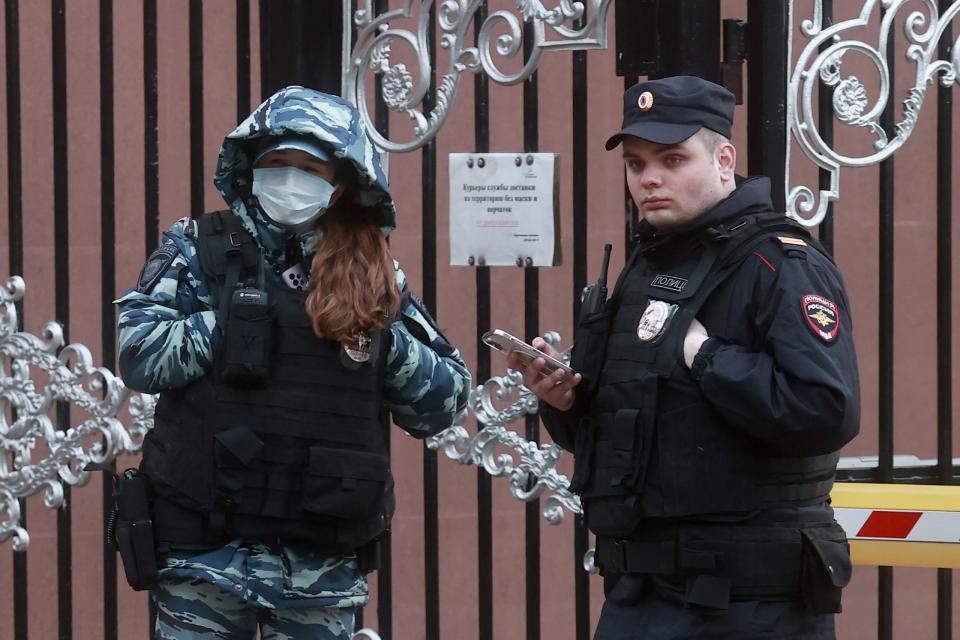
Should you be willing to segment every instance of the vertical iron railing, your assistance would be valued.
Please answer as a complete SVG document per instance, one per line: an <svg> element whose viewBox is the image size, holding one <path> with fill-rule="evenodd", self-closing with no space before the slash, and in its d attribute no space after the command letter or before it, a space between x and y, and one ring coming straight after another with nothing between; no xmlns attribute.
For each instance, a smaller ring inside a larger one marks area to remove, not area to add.
<svg viewBox="0 0 960 640"><path fill-rule="evenodd" d="M879 308L879 378L878 392L879 452L879 478L881 482L893 482L894 427L894 252L894 190L895 186L894 159L890 157L879 165L879 288L878 292ZM893 640L893 588L894 574L892 566L880 566L878 570L878 639L883 640ZM891 29L885 54L889 71L890 87L895 86L895 36ZM894 130L894 101L887 102L879 123L888 134Z"/></svg>
<svg viewBox="0 0 960 640"><path fill-rule="evenodd" d="M392 543L392 534L388 530L384 535L381 542L381 566L377 573L377 628L382 637L386 639L392 638L393 634L392 586L393 582ZM375 127L385 136L389 134L389 110L383 99L383 80L380 75L375 80ZM387 10L388 0L376 0L375 6L378 14ZM387 433L385 439L388 455L391 455L390 437L392 433ZM363 615L361 609L356 627L363 627ZM354 36L350 42L356 41Z"/></svg>
<svg viewBox="0 0 960 640"><path fill-rule="evenodd" d="M538 640L540 636L540 602L541 598L540 579L540 507L539 500L525 503L525 584L526 636L527 640ZM523 84L523 136L525 153L535 153L539 151L539 137L538 72L534 72ZM524 279L524 336L528 341L540 333L539 304L539 265L525 266L523 267ZM526 415L525 438L532 442L539 442L539 415ZM525 61L531 57L534 37L533 26L526 22L523 36Z"/></svg>
<svg viewBox="0 0 960 640"><path fill-rule="evenodd" d="M144 0L143 9L143 70L144 92L144 256L148 256L158 246L159 232L159 132L158 127L159 105L158 68L157 0ZM152 636L157 611L151 597L148 601L148 637Z"/></svg>
<svg viewBox="0 0 960 640"><path fill-rule="evenodd" d="M188 21L189 29L189 115L190 125L189 129L190 185L190 213L192 218L198 218L205 211L204 200L205 183L204 178L204 123L203 94L204 85L203 70L203 0L190 0Z"/></svg>
<svg viewBox="0 0 960 640"><path fill-rule="evenodd" d="M953 143L953 88L940 84L937 93L937 141L936 145L937 179L937 303L937 429L938 473L940 484L953 484L953 415L952 404L953 324L952 301L953 281L952 277ZM953 620L953 570L940 568L937 577L938 605L937 627L939 640L947 640L952 636ZM947 24L939 45L940 59L951 60L953 41L953 28ZM941 14L952 4L952 0L940 0Z"/></svg>
<svg viewBox="0 0 960 640"><path fill-rule="evenodd" d="M238 125L252 110L250 84L251 80L250 43L250 0L236 0L236 75L237 121Z"/></svg>
<svg viewBox="0 0 960 640"><path fill-rule="evenodd" d="M65 0L52 0L52 68L53 132L54 263L55 267L55 316L62 326L65 343L69 343L70 327L70 276L68 148L67 91L66 14ZM64 505L57 511L57 563L58 623L60 640L69 640L72 636L73 611L72 586L72 539L71 532L72 514L71 489L66 485L63 490ZM68 403L58 401L56 409L57 430L64 431L70 428L70 408Z"/></svg>
<svg viewBox="0 0 960 640"><path fill-rule="evenodd" d="M581 303L581 293L587 282L588 228L588 151L591 146L588 139L588 78L587 51L572 51L572 206L573 233L572 298L572 316L575 322L579 318ZM584 519L579 515L574 522L574 551L573 564L575 620L575 638L585 640L590 637L589 576L583 569L582 562L589 545L588 532ZM582 28L585 23L585 16L577 23L576 28Z"/></svg>
<svg viewBox="0 0 960 640"><path fill-rule="evenodd" d="M819 85L818 102L819 132L826 144L832 145L834 136L833 109L833 88L821 81ZM834 225L833 212L834 206L832 201L828 206L826 215L818 228L818 238L824 247L833 255L834 247ZM828 28L833 22L833 0L823 0L822 7L823 28ZM830 183L830 172L821 168L818 172L818 185L821 190L828 190ZM826 43L821 47L821 51L830 46Z"/></svg>
<svg viewBox="0 0 960 640"><path fill-rule="evenodd" d="M493 640L493 576L492 477L480 466L477 470L477 521L478 532L477 566L478 572L478 640ZM480 337L492 328L491 291L491 276L490 267L479 263L475 268L476 294L476 352L477 356L476 381L483 381L492 376L490 350ZM490 126L489 85L487 75L481 73L474 76L475 153L488 153L490 149ZM474 46L479 46L479 31L488 14L485 0L478 9L474 22Z"/></svg>
<svg viewBox="0 0 960 640"><path fill-rule="evenodd" d="M625 260L633 251L634 236L636 231L636 227L639 221L639 211L637 206L632 197L625 176L623 182L624 213L623 244ZM624 76L624 92L639 82L640 76L628 74Z"/></svg>
<svg viewBox="0 0 960 640"><path fill-rule="evenodd" d="M7 155L8 231L9 268L11 274L23 273L24 264L22 202L21 109L19 15L19 0L5 0L4 8L5 18L6 129ZM14 640L26 640L28 629L27 552L13 552L13 626ZM19 499L20 516L19 527L27 528L27 505L25 499ZM23 328L24 316L22 303L17 307L19 328Z"/></svg>
<svg viewBox="0 0 960 640"><path fill-rule="evenodd" d="M157 247L159 235L159 181L158 78L157 9L157 0L144 0L143 19L143 43L144 117L144 177L145 185L144 222L145 258Z"/></svg>
<svg viewBox="0 0 960 640"><path fill-rule="evenodd" d="M101 205L100 228L101 266L101 341L104 366L113 368L116 361L117 343L112 301L115 293L116 257L115 251L116 239L115 229L116 213L114 93L113 55L113 0L100 0L99 14L100 80L100 185ZM102 552L103 607L102 618L104 640L118 640L118 611L117 554L111 543L104 537ZM112 478L107 474L101 474L102 508L105 522L113 507L113 491ZM111 461L110 466L115 469L115 462Z"/></svg>
<svg viewBox="0 0 960 640"><path fill-rule="evenodd" d="M423 446L424 531L425 640L439 640L440 601L439 582L438 481L437 452ZM437 263L436 230L437 209L436 205L437 141L433 139L422 148L422 298L429 313L437 319ZM429 88L423 104L423 112L430 113L435 106L436 76L436 5L431 5L429 11L427 37L429 56Z"/></svg>
<svg viewBox="0 0 960 640"><path fill-rule="evenodd" d="M748 40L748 171L750 175L766 175L772 179L772 197L774 210L785 211L785 199L784 190L786 167L786 122L787 48L788 10L787 3L764 0L748 0L748 26L750 33Z"/></svg>

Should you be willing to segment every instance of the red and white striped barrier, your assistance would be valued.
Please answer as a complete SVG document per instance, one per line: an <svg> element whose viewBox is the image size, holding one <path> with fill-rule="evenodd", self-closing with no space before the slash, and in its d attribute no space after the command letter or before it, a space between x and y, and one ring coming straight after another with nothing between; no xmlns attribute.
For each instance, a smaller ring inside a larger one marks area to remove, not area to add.
<svg viewBox="0 0 960 640"><path fill-rule="evenodd" d="M960 543L960 512L940 511L910 511L850 508L836 508L835 513L836 519L845 530L851 540L894 540L915 542Z"/></svg>
<svg viewBox="0 0 960 640"><path fill-rule="evenodd" d="M853 559L858 564L935 567L960 567L960 487L924 485L911 485L838 483L831 494L836 519L846 531L851 543Z"/></svg>

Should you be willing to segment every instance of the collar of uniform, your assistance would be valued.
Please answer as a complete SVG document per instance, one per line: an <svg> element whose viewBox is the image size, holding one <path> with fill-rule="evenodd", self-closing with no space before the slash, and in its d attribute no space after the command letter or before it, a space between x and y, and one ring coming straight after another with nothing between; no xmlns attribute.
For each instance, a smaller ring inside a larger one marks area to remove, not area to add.
<svg viewBox="0 0 960 640"><path fill-rule="evenodd" d="M637 241L641 243L641 252L645 257L660 256L666 253L673 255L684 252L704 239L701 232L708 228L729 222L734 219L753 213L773 210L770 194L771 180L763 176L744 178L736 175L736 190L713 207L688 223L659 234L646 220L641 220L636 235Z"/></svg>

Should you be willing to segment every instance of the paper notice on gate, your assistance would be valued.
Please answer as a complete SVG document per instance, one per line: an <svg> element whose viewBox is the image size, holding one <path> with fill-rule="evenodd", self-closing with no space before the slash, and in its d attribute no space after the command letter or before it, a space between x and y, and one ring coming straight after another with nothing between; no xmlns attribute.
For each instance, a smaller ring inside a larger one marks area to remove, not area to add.
<svg viewBox="0 0 960 640"><path fill-rule="evenodd" d="M449 155L451 266L555 266L561 264L558 193L558 153L513 153L479 154L453 153Z"/></svg>

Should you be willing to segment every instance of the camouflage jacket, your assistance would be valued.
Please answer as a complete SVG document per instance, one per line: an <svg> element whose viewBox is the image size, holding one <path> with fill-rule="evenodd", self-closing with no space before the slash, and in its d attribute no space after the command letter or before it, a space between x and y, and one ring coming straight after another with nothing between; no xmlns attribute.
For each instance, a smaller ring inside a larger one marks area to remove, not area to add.
<svg viewBox="0 0 960 640"><path fill-rule="evenodd" d="M196 224L185 217L164 234L163 244L147 260L136 288L118 298L120 368L125 384L136 390L151 393L182 387L209 373L223 337L218 325L216 304L199 262L195 240ZM232 210L262 249L269 267L283 258L286 233L264 216L250 190L252 156L259 139L289 132L313 136L339 159L352 165L358 176L356 202L380 210L384 235L395 227L396 213L376 151L367 139L356 111L341 99L299 87L286 87L263 103L223 143L214 182ZM301 546L272 547L239 539L218 549L200 554L174 551L161 574L203 578L262 607L357 606L366 602L366 582L351 556L327 557ZM405 297L401 314L423 328L418 340L399 319L389 325L390 347L385 368L383 399L396 424L417 438L427 437L451 425L458 413L465 409L472 378L459 353L437 330L412 297ZM300 239L302 253L309 258L319 240L308 233ZM402 292L406 289L405 274L395 262L397 282ZM266 275L280 281L273 268Z"/></svg>

